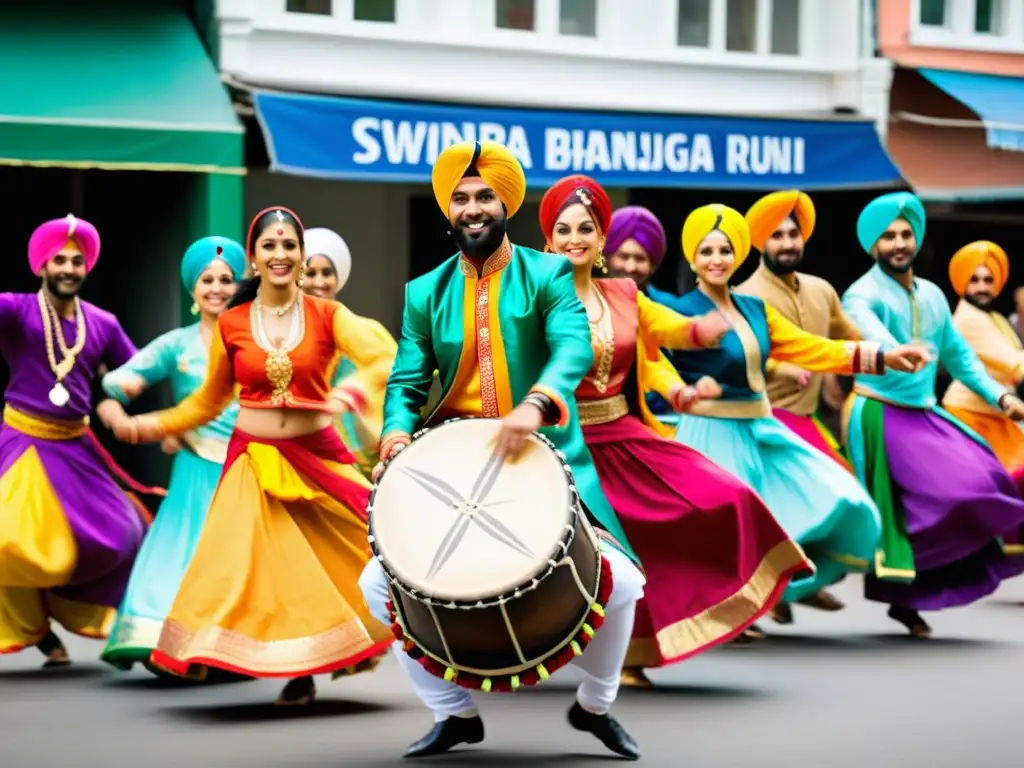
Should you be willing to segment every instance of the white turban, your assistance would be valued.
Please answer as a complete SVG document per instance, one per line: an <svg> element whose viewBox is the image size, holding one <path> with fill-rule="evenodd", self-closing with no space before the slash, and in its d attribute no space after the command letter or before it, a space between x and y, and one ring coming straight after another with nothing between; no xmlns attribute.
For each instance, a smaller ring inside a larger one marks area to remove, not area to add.
<svg viewBox="0 0 1024 768"><path fill-rule="evenodd" d="M315 256L324 256L331 262L337 275L338 284L337 289L339 293L346 283L350 275L352 262L350 250L345 241L338 233L326 228L313 228L305 231L304 235L305 251L307 260Z"/></svg>

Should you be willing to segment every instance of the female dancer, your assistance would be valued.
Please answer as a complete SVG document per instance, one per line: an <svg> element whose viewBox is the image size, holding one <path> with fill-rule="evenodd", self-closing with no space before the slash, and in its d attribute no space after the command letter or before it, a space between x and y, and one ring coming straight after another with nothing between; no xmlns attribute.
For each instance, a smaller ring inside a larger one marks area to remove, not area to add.
<svg viewBox="0 0 1024 768"><path fill-rule="evenodd" d="M303 229L297 217L284 208L261 211L250 227L246 251L257 276L244 282L218 320L211 345L208 372L202 387L172 409L115 421L115 435L134 444L183 434L214 419L231 401L237 385L240 406L222 474L200 540L150 660L179 676L210 666L256 677L290 677L278 703L309 703L315 696L314 674L345 670L356 673L373 667L392 642L390 630L369 615L356 581L369 557L365 511L370 485L352 465L354 460L331 425L332 412L365 408L366 393L385 385L393 350L381 345L363 320L339 303L306 296L299 287L304 275ZM354 359L360 370L332 390L328 384L328 364L340 350Z"/></svg>
<svg viewBox="0 0 1024 768"><path fill-rule="evenodd" d="M753 491L695 451L671 440L672 429L660 424L650 412L643 396L646 388L657 387L665 399L679 409L694 398L678 377L659 369L659 347L693 350L715 346L729 325L714 311L698 322L672 312L645 298L632 279L592 279L592 271L603 268L603 249L612 209L606 193L594 180L584 176L568 176L547 191L540 206L541 225L550 250L568 257L573 265L576 290L588 313L595 356L594 368L576 391L580 422L603 488L648 576L645 595L638 605L634 634L621 680L627 685L650 686L642 668L669 665L738 636L779 599L794 574L813 570L799 546L792 542Z"/></svg>
<svg viewBox="0 0 1024 768"><path fill-rule="evenodd" d="M770 356L815 372L854 373L881 373L886 367L911 372L927 361L929 353L915 346L900 346L886 350L872 342L833 341L802 331L759 298L734 294L727 283L750 251L750 233L743 215L726 206L714 204L696 209L685 221L682 236L683 253L699 279L698 287L683 296L663 299L667 306L685 315L701 315L718 308L733 324L719 348L685 354L668 353L682 377L691 382L710 375L725 388L723 399L697 402L690 412L678 415L677 440L701 452L757 490L788 533L813 558L817 571L813 577L792 582L784 597L787 602L802 600L841 578L849 570L866 570L873 558L881 529L880 515L868 493L849 472L774 419L765 392L765 362Z"/></svg>
<svg viewBox="0 0 1024 768"><path fill-rule="evenodd" d="M117 668L128 670L138 661L147 665L186 569L195 550L223 466L238 407L233 403L212 421L177 439L165 439L165 451L175 452L168 493L138 555L120 610L101 658ZM243 246L225 237L207 237L192 244L185 253L181 265L181 280L194 299L192 313L199 316L199 322L169 332L157 338L119 368L106 374L102 383L105 393L123 406L155 384L169 378L175 402L180 402L202 385L218 317L227 306L245 272L246 260Z"/></svg>
<svg viewBox="0 0 1024 768"><path fill-rule="evenodd" d="M308 294L333 301L344 287L351 273L351 253L343 238L334 231L324 228L313 228L305 232L307 261L303 290ZM345 411L336 418L335 423L346 445L356 458L359 469L368 479L378 459L379 439L382 432L384 389L369 392L364 417L353 411ZM346 356L340 355L331 381L333 386L356 372L356 365ZM385 328L377 321L365 319L366 326L373 329L384 344L397 348L397 344Z"/></svg>

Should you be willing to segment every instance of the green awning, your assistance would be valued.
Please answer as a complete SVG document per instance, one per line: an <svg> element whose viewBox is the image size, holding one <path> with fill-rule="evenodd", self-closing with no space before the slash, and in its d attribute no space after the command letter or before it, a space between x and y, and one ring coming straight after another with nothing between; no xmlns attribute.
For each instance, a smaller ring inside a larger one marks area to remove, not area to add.
<svg viewBox="0 0 1024 768"><path fill-rule="evenodd" d="M56 2L36 0L23 3L4 3L0 10L0 165L12 165L244 174L244 129L188 15L174 4L160 0L143 0Z"/></svg>

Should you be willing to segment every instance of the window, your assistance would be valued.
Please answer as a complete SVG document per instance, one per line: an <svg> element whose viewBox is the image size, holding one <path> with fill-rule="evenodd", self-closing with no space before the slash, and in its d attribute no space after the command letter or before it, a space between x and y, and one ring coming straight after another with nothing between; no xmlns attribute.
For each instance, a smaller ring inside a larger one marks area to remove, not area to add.
<svg viewBox="0 0 1024 768"><path fill-rule="evenodd" d="M500 28L524 30L531 31L535 30L535 0L496 0L496 25Z"/></svg>
<svg viewBox="0 0 1024 768"><path fill-rule="evenodd" d="M943 27L946 26L946 0L920 0L919 22L923 26Z"/></svg>
<svg viewBox="0 0 1024 768"><path fill-rule="evenodd" d="M1000 0L976 0L975 7L974 30L979 33L998 35L1002 33L1000 21L1001 21L1001 4Z"/></svg>
<svg viewBox="0 0 1024 768"><path fill-rule="evenodd" d="M395 23L395 0L354 0L354 19L361 21L386 22Z"/></svg>
<svg viewBox="0 0 1024 768"><path fill-rule="evenodd" d="M677 42L679 46L692 47L708 47L710 40L710 0L678 0Z"/></svg>
<svg viewBox="0 0 1024 768"><path fill-rule="evenodd" d="M596 37L596 6L597 0L560 0L560 24L559 29L561 34L591 37Z"/></svg>
<svg viewBox="0 0 1024 768"><path fill-rule="evenodd" d="M773 0L772 7L771 32L771 53L785 55L799 55L800 11L800 0Z"/></svg>
<svg viewBox="0 0 1024 768"><path fill-rule="evenodd" d="M286 12L328 15L332 15L332 5L331 0L286 0Z"/></svg>
<svg viewBox="0 0 1024 768"><path fill-rule="evenodd" d="M757 9L757 0L727 0L726 35L726 50L738 52L752 52L756 51Z"/></svg>

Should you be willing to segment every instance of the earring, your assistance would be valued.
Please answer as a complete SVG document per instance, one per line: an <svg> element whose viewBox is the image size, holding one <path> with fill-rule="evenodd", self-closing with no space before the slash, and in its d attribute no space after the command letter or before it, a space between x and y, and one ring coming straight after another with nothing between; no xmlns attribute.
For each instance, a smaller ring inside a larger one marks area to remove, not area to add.
<svg viewBox="0 0 1024 768"><path fill-rule="evenodd" d="M599 251L596 260L595 264L598 270L603 274L607 274L608 272L606 265L604 256L603 251Z"/></svg>
<svg viewBox="0 0 1024 768"><path fill-rule="evenodd" d="M200 309L197 303L194 302L191 307L191 315L196 316L200 314Z"/></svg>
<svg viewBox="0 0 1024 768"><path fill-rule="evenodd" d="M302 289L304 283L305 277L305 271L301 272L296 284L299 289Z"/></svg>

